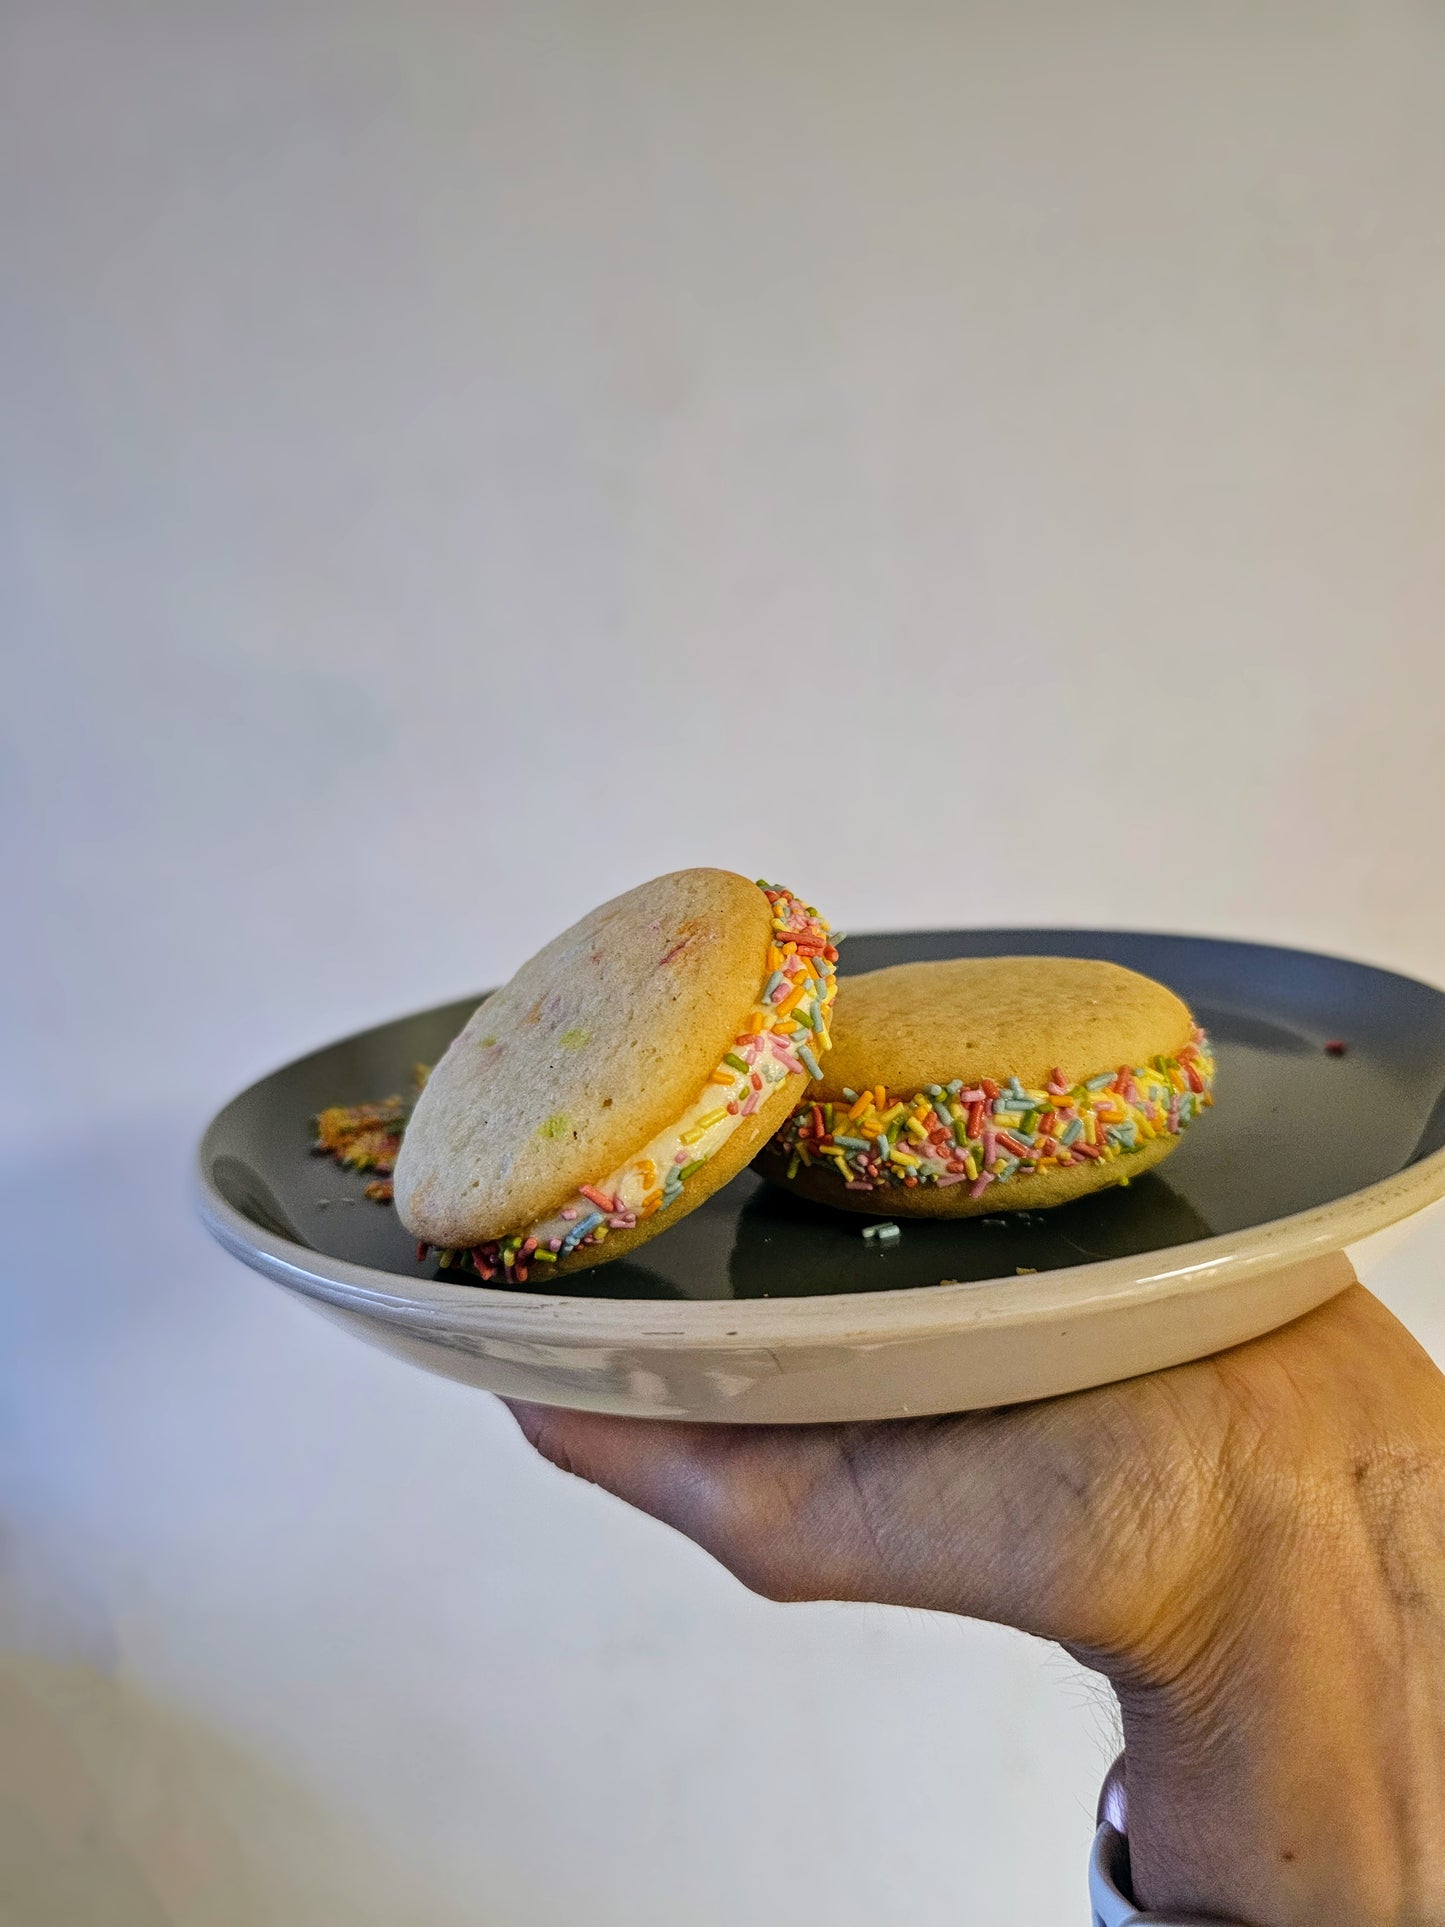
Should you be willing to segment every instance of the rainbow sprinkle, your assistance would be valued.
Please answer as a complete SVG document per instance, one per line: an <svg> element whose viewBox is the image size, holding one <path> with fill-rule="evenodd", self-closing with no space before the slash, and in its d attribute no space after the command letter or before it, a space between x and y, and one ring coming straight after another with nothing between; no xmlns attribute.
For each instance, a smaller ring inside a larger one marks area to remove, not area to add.
<svg viewBox="0 0 1445 1927"><path fill-rule="evenodd" d="M771 1154L786 1158L789 1179L802 1167L829 1170L850 1191L968 1184L971 1199L1016 1177L1123 1158L1162 1134L1177 1135L1211 1103L1216 1065L1204 1032L1197 1028L1176 1057L1158 1056L1146 1067L1122 1067L1071 1085L1057 1068L1043 1089L1024 1087L1015 1076L1001 1084L987 1078L968 1088L960 1080L927 1086L910 1096L894 1096L882 1087L860 1093L844 1092L844 1102L803 1101L772 1143Z"/></svg>
<svg viewBox="0 0 1445 1927"><path fill-rule="evenodd" d="M821 1076L820 1055L830 1047L828 1024L836 992L837 947L827 922L784 888L758 880L770 906L772 929L760 996L704 1089L709 1107L679 1137L680 1149L659 1183L655 1166L644 1156L633 1161L616 1179L616 1190L629 1189L642 1200L632 1208L597 1185L588 1184L554 1217L568 1220L564 1234L544 1238L524 1233L437 1255L442 1267L469 1266L482 1280L527 1283L532 1263L550 1264L584 1247L597 1247L614 1231L627 1230L672 1205L721 1144L702 1157L693 1148L728 1119L740 1120L753 1115L787 1075ZM424 1259L429 1247L421 1245L417 1256Z"/></svg>

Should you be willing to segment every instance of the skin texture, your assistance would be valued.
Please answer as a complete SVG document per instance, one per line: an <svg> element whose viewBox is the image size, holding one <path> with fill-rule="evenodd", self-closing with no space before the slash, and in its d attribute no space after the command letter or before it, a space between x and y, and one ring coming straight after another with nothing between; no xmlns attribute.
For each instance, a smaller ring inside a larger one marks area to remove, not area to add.
<svg viewBox="0 0 1445 1927"><path fill-rule="evenodd" d="M615 1493L693 1538L753 1589L775 1600L863 1600L948 1611L1005 1623L1061 1644L1109 1678L1120 1695L1128 1753L1132 1871L1139 1905L1286 1927L1414 1927L1445 1920L1445 1379L1392 1316L1358 1285L1293 1325L1223 1355L1117 1385L1007 1411L868 1425L769 1429L679 1425L514 1406L524 1433L554 1463Z"/></svg>

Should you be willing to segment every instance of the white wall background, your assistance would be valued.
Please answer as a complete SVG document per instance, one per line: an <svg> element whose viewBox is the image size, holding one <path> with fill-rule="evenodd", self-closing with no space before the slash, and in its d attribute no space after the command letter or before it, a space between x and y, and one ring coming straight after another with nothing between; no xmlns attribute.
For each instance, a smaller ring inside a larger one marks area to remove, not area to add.
<svg viewBox="0 0 1445 1927"><path fill-rule="evenodd" d="M532 1462L488 1400L373 1355L212 1250L187 1217L186 1159L208 1110L272 1063L352 1027L492 981L596 899L672 865L709 861L794 880L850 929L970 921L1119 922L1312 943L1444 979L1445 439L1445 11L1417 0L1137 4L649 4L649 0L9 0L0 16L0 459L6 947L0 1442L4 1520L0 1908L5 1925L704 1927L1081 1920L1083 1860L1109 1716L1062 1659L999 1631L866 1610L769 1608L684 1544ZM1445 1355L1438 1221L1378 1268L1375 1283Z"/></svg>

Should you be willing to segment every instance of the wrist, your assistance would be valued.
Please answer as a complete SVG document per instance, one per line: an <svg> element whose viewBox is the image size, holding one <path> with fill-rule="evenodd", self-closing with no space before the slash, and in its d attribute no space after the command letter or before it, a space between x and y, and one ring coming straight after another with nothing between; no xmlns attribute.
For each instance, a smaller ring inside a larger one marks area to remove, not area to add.
<svg viewBox="0 0 1445 1927"><path fill-rule="evenodd" d="M1128 1657L1103 1665L1119 1693L1129 1765L1131 1859L1136 1900L1149 1908L1225 1915L1272 1927L1383 1927L1445 1920L1445 1618L1438 1604L1445 1596L1445 1479L1431 1458L1360 1460L1340 1484L1252 1495L1232 1534L1223 1534L1188 1626L1153 1629Z"/></svg>

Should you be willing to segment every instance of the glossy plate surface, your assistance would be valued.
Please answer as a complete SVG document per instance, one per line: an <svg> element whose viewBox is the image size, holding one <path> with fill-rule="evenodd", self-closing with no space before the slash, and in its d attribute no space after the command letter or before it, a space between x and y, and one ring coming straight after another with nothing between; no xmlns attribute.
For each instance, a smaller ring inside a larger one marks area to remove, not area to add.
<svg viewBox="0 0 1445 1927"><path fill-rule="evenodd" d="M412 1063L433 1061L476 1004L473 998L372 1029L284 1067L237 1097L210 1125L200 1151L201 1214L235 1255L316 1301L376 1342L451 1375L516 1396L644 1414L751 1420L808 1420L962 1408L1040 1396L1146 1370L1253 1336L1321 1301L1348 1274L1304 1263L1388 1225L1445 1193L1445 994L1410 979L1344 960L1259 945L1131 933L1014 929L850 937L839 966L846 973L924 958L1033 952L1111 958L1170 984L1208 1029L1218 1057L1217 1100L1158 1172L1053 1211L946 1222L902 1222L901 1241L885 1248L859 1235L867 1220L795 1200L746 1173L630 1258L566 1277L567 1296L458 1284L416 1255L393 1211L363 1199L362 1181L309 1152L309 1119L322 1106L384 1097L406 1087Z"/></svg>

